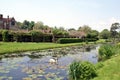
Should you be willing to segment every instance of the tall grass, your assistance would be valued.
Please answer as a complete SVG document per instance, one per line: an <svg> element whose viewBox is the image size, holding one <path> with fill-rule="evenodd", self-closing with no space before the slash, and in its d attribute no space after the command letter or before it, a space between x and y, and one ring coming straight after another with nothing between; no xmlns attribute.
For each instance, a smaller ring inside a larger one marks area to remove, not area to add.
<svg viewBox="0 0 120 80"><path fill-rule="evenodd" d="M107 44L102 45L99 49L99 58L103 60L109 59L110 57L116 54L117 49L115 45Z"/></svg>

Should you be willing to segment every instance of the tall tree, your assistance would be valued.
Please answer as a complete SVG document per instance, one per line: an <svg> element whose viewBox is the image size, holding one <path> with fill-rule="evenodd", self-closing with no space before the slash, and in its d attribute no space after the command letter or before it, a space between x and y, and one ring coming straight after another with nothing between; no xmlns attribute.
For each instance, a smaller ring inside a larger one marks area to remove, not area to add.
<svg viewBox="0 0 120 80"><path fill-rule="evenodd" d="M111 34L112 39L113 37L113 42L115 42L115 40L118 34L120 28L120 24L118 23L113 23L111 26L110 30Z"/></svg>
<svg viewBox="0 0 120 80"><path fill-rule="evenodd" d="M56 27L55 26L52 30L53 36L53 42L55 42L55 37L57 36L58 37L62 36L60 37L65 37L69 35L69 34L66 30L65 31L63 27L58 28Z"/></svg>
<svg viewBox="0 0 120 80"><path fill-rule="evenodd" d="M16 22L16 26L17 25L19 29L21 29L22 23L20 22Z"/></svg>
<svg viewBox="0 0 120 80"><path fill-rule="evenodd" d="M44 25L43 22L40 21L36 23L35 22L34 29L42 29L43 30L44 29Z"/></svg>
<svg viewBox="0 0 120 80"><path fill-rule="evenodd" d="M87 34L87 38L98 38L99 32L96 30L92 30Z"/></svg>
<svg viewBox="0 0 120 80"><path fill-rule="evenodd" d="M33 30L33 28L35 24L34 20L33 22L32 20L29 25L29 30Z"/></svg>
<svg viewBox="0 0 120 80"><path fill-rule="evenodd" d="M107 29L103 29L105 30L101 31L100 36L99 34L100 38L105 39L106 39L110 38L110 31Z"/></svg>
<svg viewBox="0 0 120 80"><path fill-rule="evenodd" d="M30 24L30 22L26 20L24 20L21 27L23 29L28 29Z"/></svg>
<svg viewBox="0 0 120 80"><path fill-rule="evenodd" d="M87 35L91 30L91 28L87 25L85 25L81 27L80 26L78 30L86 33Z"/></svg>
<svg viewBox="0 0 120 80"><path fill-rule="evenodd" d="M69 28L71 29L68 29L68 31L77 31L73 28Z"/></svg>

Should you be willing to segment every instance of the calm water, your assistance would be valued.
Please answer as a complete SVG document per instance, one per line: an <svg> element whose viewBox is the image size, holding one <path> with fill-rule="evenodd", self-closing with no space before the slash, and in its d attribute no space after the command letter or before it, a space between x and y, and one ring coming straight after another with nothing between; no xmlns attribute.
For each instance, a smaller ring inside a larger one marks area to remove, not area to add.
<svg viewBox="0 0 120 80"><path fill-rule="evenodd" d="M97 54L98 56L98 50L99 46L94 46L87 48L87 51L82 48L80 47L82 46L74 46L76 47L71 47L67 48L57 49L43 50L39 52L28 52L22 53L15 55L17 54L5 55L1 55L2 58L0 58L0 80L57 80L68 80L68 69L71 62L76 61L89 61L93 63L97 63L98 59ZM51 64L50 65L49 60L53 58L57 58L58 60L57 64Z"/></svg>

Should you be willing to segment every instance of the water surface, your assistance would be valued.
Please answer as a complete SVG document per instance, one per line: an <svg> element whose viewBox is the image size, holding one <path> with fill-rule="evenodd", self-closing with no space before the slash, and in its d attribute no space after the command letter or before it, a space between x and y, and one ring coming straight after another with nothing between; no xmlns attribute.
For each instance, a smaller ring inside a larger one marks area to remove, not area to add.
<svg viewBox="0 0 120 80"><path fill-rule="evenodd" d="M98 52L98 50L99 46L86 47L84 50L81 46L73 46L75 47L71 47L55 49L44 50L37 52L28 52L16 54L6 55L8 54L2 55L0 56L3 58L0 58L0 80L68 80L68 73L69 65L74 61L89 61L93 63L97 63L98 61L98 56L97 58ZM57 58L58 60L56 64L53 64L49 63L49 60L53 58Z"/></svg>

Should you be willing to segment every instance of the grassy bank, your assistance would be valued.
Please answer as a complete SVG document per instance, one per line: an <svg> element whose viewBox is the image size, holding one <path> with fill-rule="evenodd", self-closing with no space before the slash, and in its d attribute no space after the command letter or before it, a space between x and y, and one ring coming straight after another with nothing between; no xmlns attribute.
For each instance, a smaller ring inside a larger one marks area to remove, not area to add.
<svg viewBox="0 0 120 80"><path fill-rule="evenodd" d="M62 47L71 46L84 44L82 43L78 43L64 44L50 43L24 43L10 42L0 42L0 54L9 53L17 52L28 51L40 50L44 49L48 49Z"/></svg>
<svg viewBox="0 0 120 80"><path fill-rule="evenodd" d="M92 80L120 80L120 55L114 57L113 58L109 59L104 62L101 63L103 63L103 67L99 69L98 68L97 74L98 72L98 77L97 77Z"/></svg>

